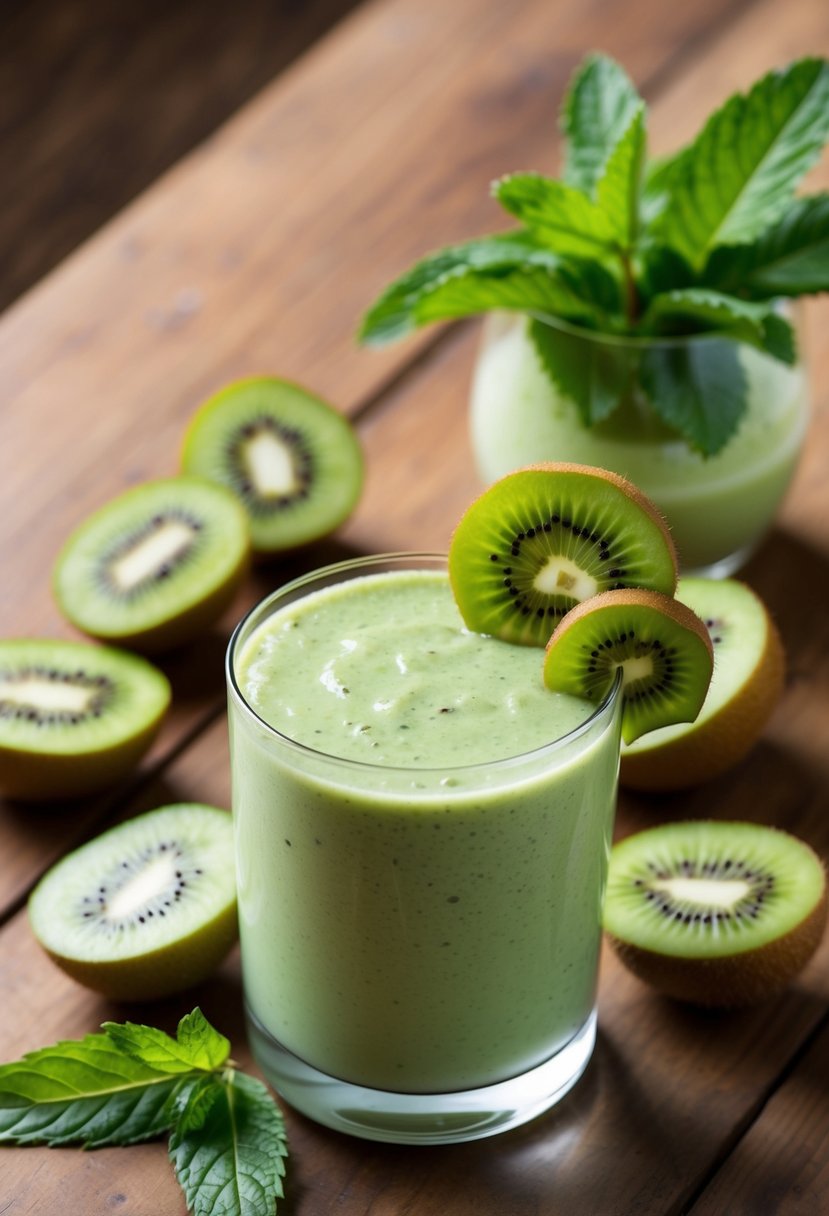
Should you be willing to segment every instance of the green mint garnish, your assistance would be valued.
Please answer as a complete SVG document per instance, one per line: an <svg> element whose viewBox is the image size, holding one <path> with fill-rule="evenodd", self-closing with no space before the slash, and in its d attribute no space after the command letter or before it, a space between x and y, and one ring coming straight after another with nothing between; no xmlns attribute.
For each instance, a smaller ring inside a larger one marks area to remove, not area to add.
<svg viewBox="0 0 829 1216"><path fill-rule="evenodd" d="M197 1216L272 1216L282 1195L287 1145L282 1115L263 1083L238 1071L230 1058L230 1045L196 1009L180 1021L175 1039L155 1028L129 1023L104 1023L103 1032L31 1052L18 1061L0 1066L0 1143L62 1145L79 1144L84 1147L123 1146L170 1134L170 1157L190 1211Z"/></svg>
<svg viewBox="0 0 829 1216"><path fill-rule="evenodd" d="M560 180L533 173L512 173L495 182L492 193L520 228L460 244L427 256L387 289L365 316L359 336L368 343L385 343L427 323L503 309L528 315L529 333L544 371L556 388L574 401L586 426L605 419L633 393L703 455L713 455L727 443L747 408L747 382L735 344L746 343L787 364L796 362L794 333L776 305L779 299L829 290L829 194L795 197L796 188L829 139L829 63L810 57L763 76L746 94L736 94L712 114L695 140L672 156L647 161L645 104L621 67L606 56L591 55L578 70L563 104L564 170ZM649 341L701 335L711 339L670 347ZM579 329L612 339L591 345L579 338ZM637 344L612 342L618 337L647 340Z"/></svg>

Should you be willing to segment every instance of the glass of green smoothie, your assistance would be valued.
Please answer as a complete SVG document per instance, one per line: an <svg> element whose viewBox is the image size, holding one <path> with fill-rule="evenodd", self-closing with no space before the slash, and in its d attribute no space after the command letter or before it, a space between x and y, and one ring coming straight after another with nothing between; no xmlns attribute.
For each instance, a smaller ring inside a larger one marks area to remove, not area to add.
<svg viewBox="0 0 829 1216"><path fill-rule="evenodd" d="M583 1073L593 1049L601 909L615 802L621 709L619 682L599 705L544 689L537 647L512 645L465 629L452 597L443 556L414 554L358 559L302 577L268 597L241 623L230 644L228 662L233 798L244 987L251 1043L262 1070L286 1101L323 1124L366 1138L404 1143L442 1143L492 1135L534 1117L559 1100Z"/></svg>

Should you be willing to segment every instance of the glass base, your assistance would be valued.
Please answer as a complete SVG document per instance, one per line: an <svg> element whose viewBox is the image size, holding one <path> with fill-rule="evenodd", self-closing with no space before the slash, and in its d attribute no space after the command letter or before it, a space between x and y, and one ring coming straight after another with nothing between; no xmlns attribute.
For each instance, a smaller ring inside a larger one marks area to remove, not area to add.
<svg viewBox="0 0 829 1216"><path fill-rule="evenodd" d="M287 1102L310 1118L336 1130L367 1139L402 1144L445 1144L487 1137L521 1125L552 1107L570 1090L583 1073L593 1052L596 1036L596 1016L595 1009L574 1037L550 1059L520 1076L471 1091L430 1094L395 1093L361 1086L328 1076L299 1059L279 1044L247 1009L249 1041L257 1061L268 1081Z"/></svg>

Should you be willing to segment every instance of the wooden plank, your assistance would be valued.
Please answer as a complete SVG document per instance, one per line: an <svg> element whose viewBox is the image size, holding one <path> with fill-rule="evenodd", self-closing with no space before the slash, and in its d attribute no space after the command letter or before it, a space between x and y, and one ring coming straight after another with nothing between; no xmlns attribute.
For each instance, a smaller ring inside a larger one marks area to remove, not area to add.
<svg viewBox="0 0 829 1216"><path fill-rule="evenodd" d="M68 635L49 590L50 568L68 530L100 503L138 481L175 472L184 423L199 400L226 379L255 370L275 370L307 382L352 413L436 336L432 332L382 354L355 349L353 334L358 315L385 281L426 248L491 227L498 219L486 185L498 172L522 164L553 164L555 145L554 109L582 46L604 41L642 82L683 57L686 39L711 35L710 21L740 8L737 3L709 0L654 18L654 0L561 1L554 24L543 0L507 7L494 0L386 0L359 11L0 320L0 380L3 402L0 454L0 631L4 635ZM111 804L108 799L78 807L34 811L12 807L0 817L0 913L16 904L43 866L89 831ZM177 706L140 780L215 708L222 686L221 650L230 623L252 598L321 556L318 552L263 571L199 652L171 660Z"/></svg>
<svg viewBox="0 0 829 1216"><path fill-rule="evenodd" d="M829 1074L829 1029L825 1026L780 1089L772 1096L768 1104L696 1204L691 1207L688 1216L753 1216L760 1211L765 1216L803 1216L807 1213L819 1214L829 1210L829 1114L826 1101L826 1079Z"/></svg>
<svg viewBox="0 0 829 1216"><path fill-rule="evenodd" d="M4 249L0 309L10 303L263 86L353 6L353 0L307 0L301 5L272 4L267 0L242 0L230 7L218 0L206 0L196 7L183 0L144 0L140 7L114 7L105 0L89 0L68 10L62 0L5 0L1 19L0 70L3 122L0 134L0 163L14 169L15 190L6 194L0 218L0 248Z"/></svg>

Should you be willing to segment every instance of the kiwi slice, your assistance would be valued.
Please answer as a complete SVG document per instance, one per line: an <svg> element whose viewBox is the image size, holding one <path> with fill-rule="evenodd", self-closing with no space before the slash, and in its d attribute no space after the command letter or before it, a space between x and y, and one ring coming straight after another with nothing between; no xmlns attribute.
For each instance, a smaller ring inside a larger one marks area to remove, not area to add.
<svg viewBox="0 0 829 1216"><path fill-rule="evenodd" d="M612 848L603 922L610 942L629 969L667 995L703 1006L737 1006L755 1003L780 991L803 968L820 943L826 919L826 879L822 864L810 847L792 835L752 823L694 821L666 824L629 837Z"/></svg>
<svg viewBox="0 0 829 1216"><path fill-rule="evenodd" d="M468 508L454 533L449 552L449 578L462 616L468 628L512 642L544 646L558 622L577 604L605 590L640 586L672 595L677 581L676 553L665 522L647 498L639 490L617 474L587 466L553 462L518 470L495 483Z"/></svg>
<svg viewBox="0 0 829 1216"><path fill-rule="evenodd" d="M653 791L671 791L695 786L723 773L741 761L753 746L781 695L784 686L785 656L779 633L762 600L747 586L739 581L686 578L679 581L677 597L703 619L713 642L714 666L710 687L700 714L693 723L666 726L622 749L620 779L629 788Z"/></svg>
<svg viewBox="0 0 829 1216"><path fill-rule="evenodd" d="M150 653L180 645L208 627L231 601L249 565L250 541L246 516L228 490L195 477L177 477L148 482L126 492L99 509L72 533L59 555L54 575L55 596L67 619L88 634Z"/></svg>
<svg viewBox="0 0 829 1216"><path fill-rule="evenodd" d="M264 555L299 547L328 534L347 518L357 502L363 483L363 456L352 424L329 405L293 383L270 377L243 379L224 388L201 406L187 431L182 458L183 469L229 487L244 506L249 516L254 552Z"/></svg>
<svg viewBox="0 0 829 1216"><path fill-rule="evenodd" d="M623 701L622 736L627 744L650 730L673 723L692 721L701 709L710 682L713 663L712 644L704 624L686 605L656 592L636 590L622 590L603 593L579 605L564 618L549 641L544 658L543 675L547 688L597 701L603 700L621 672Z"/></svg>
<svg viewBox="0 0 829 1216"><path fill-rule="evenodd" d="M116 1000L157 999L186 989L201 981L216 967L237 938L237 919L231 818L225 810L199 804L176 804L152 811L114 827L63 858L42 878L29 899L29 918L35 937L56 963L77 981Z"/></svg>
<svg viewBox="0 0 829 1216"><path fill-rule="evenodd" d="M167 678L146 660L111 648L82 643L45 639L0 640L0 790L9 797L27 800L74 797L100 790L120 779L150 746L170 702L171 692Z"/></svg>

